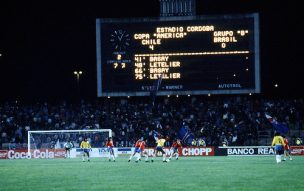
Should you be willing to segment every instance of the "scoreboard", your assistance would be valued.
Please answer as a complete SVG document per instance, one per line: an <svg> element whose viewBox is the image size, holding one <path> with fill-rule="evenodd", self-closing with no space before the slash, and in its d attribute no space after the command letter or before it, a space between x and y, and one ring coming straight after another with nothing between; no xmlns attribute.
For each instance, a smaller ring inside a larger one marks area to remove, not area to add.
<svg viewBox="0 0 304 191"><path fill-rule="evenodd" d="M110 19L96 19L97 79L97 96L146 96L153 90L155 82L161 79L161 83L158 90L158 95L216 94L260 93L259 37L259 23L258 14L237 15L203 16L156 18Z"/></svg>

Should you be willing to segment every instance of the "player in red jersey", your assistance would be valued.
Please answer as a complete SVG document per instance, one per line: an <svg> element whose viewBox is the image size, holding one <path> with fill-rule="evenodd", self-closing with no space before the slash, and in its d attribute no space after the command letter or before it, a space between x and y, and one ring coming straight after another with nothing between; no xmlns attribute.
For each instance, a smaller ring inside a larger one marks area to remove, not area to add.
<svg viewBox="0 0 304 191"><path fill-rule="evenodd" d="M284 156L283 161L287 161L286 160L287 155L291 161L292 159L292 158L290 154L290 149L288 140L284 135L282 136L285 144L284 149Z"/></svg>
<svg viewBox="0 0 304 191"><path fill-rule="evenodd" d="M114 146L113 141L111 137L110 136L106 143L107 148L109 153L109 161L110 163L112 157L113 161L114 163L115 161L114 151L113 148Z"/></svg>
<svg viewBox="0 0 304 191"><path fill-rule="evenodd" d="M137 158L135 162L138 162L140 160L141 156L141 155L145 157L145 162L149 162L148 159L148 154L146 150L145 152L145 148L147 140L148 139L145 139L140 142L140 146L138 150Z"/></svg>
<svg viewBox="0 0 304 191"><path fill-rule="evenodd" d="M175 156L176 154L176 160L178 160L179 154L178 149L183 147L182 146L182 145L179 139L175 139L173 142L173 143L170 150L171 150L171 156L169 158L170 161L174 154Z"/></svg>
<svg viewBox="0 0 304 191"><path fill-rule="evenodd" d="M133 153L131 155L128 161L129 163L133 157L134 156L138 153L141 153L139 152L138 152L140 148L140 143L142 142L143 138L141 138L137 140L135 144L135 149Z"/></svg>

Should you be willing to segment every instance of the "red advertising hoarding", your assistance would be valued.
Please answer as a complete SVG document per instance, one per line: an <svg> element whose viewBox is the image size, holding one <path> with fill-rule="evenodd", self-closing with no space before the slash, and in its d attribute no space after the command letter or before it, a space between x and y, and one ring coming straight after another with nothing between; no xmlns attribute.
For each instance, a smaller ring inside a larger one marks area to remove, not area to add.
<svg viewBox="0 0 304 191"><path fill-rule="evenodd" d="M304 146L291 146L290 149L291 155L304 155Z"/></svg>

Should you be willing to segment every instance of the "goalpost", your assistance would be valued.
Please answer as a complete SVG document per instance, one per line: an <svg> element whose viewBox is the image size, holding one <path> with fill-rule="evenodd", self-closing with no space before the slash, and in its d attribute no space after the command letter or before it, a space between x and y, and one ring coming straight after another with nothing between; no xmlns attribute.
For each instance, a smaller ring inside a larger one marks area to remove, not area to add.
<svg viewBox="0 0 304 191"><path fill-rule="evenodd" d="M35 150L44 149L64 149L64 145L67 141L71 141L73 143L74 147L75 148L79 148L80 146L81 141L86 137L89 141L93 149L94 148L100 148L104 147L105 142L108 137L112 137L112 130L110 129L95 129L93 130L50 130L32 131L28 131L28 153L33 154L31 153Z"/></svg>

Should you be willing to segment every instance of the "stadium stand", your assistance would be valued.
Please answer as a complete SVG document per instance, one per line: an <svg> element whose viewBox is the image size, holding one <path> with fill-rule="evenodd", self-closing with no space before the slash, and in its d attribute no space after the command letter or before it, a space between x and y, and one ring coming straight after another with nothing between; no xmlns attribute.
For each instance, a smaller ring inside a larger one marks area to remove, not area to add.
<svg viewBox="0 0 304 191"><path fill-rule="evenodd" d="M104 98L91 102L82 101L76 104L64 102L57 104L44 103L26 104L18 102L7 102L0 104L0 147L4 149L9 148L26 148L27 136L27 130L49 130L90 129L109 128L113 130L113 135L115 142L115 146L132 146L138 137L145 136L153 137L153 130L171 138L175 138L182 123L186 123L196 138L201 138L205 140L207 146L220 146L222 142L227 141L229 145L247 146L254 145L269 145L274 132L273 127L265 117L265 112L275 117L281 122L286 124L289 128L288 136L292 145L295 139L304 135L303 130L303 116L304 107L303 100L299 99L295 100L273 100L257 97L243 96L223 97L217 96L205 97L207 96L175 97L159 97L153 109L146 98ZM46 137L50 143L56 141L54 137ZM153 145L152 139L149 144Z"/></svg>

